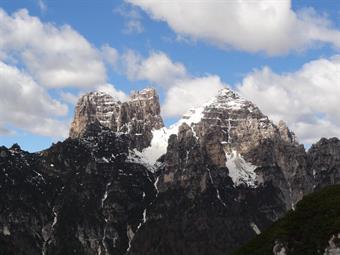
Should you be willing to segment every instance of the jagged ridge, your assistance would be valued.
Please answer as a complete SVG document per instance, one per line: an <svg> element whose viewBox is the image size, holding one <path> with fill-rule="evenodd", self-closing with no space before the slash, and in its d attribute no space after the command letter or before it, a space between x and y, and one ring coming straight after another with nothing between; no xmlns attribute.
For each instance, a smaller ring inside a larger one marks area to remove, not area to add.
<svg viewBox="0 0 340 255"><path fill-rule="evenodd" d="M281 216L306 194L330 184L339 182L339 156L340 144L338 139L322 140L306 152L282 121L276 126L253 104L226 88L203 106L190 110L176 125L165 129L160 114L159 99L154 89L148 89L134 93L129 101L122 103L103 93L90 93L79 99L70 133L72 137L38 154L22 152L18 146L9 149L2 147L0 151L0 231L0 245L6 248L5 254L68 254L72 253L93 255L120 254L176 255L180 254L211 255L228 254L251 238L265 229ZM156 162L151 168L147 165Z"/></svg>

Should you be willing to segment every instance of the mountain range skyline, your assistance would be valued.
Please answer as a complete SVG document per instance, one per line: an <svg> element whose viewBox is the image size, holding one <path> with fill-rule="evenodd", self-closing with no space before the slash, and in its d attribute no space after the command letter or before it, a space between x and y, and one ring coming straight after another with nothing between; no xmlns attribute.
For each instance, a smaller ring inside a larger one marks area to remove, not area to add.
<svg viewBox="0 0 340 255"><path fill-rule="evenodd" d="M82 93L99 90L105 91L124 102L132 90L140 90L146 87L155 87L160 95L162 113L166 126L176 122L190 107L198 107L215 95L222 87L228 87L254 103L277 124L282 118L306 147L323 137L340 136L340 117L338 109L338 97L340 93L340 64L339 49L340 41L339 4L334 1L284 1L276 2L263 0L258 7L244 1L221 2L212 0L210 4L198 1L196 6L191 6L189 1L180 2L132 1L72 1L40 1L3 1L0 5L0 78L1 84L0 109L0 141L2 145L8 146L17 142L27 151L36 151L49 147L52 142L65 139L74 113L74 105ZM210 17L206 24L195 17ZM231 22L228 26L221 26L226 23L225 13ZM178 19L178 11L189 14ZM195 30L194 22L201 30Z"/></svg>

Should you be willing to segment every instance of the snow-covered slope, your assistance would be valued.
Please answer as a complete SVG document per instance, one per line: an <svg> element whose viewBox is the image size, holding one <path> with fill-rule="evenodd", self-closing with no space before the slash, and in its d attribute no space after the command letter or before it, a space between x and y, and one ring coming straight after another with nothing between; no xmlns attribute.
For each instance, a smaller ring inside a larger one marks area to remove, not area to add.
<svg viewBox="0 0 340 255"><path fill-rule="evenodd" d="M245 184L251 187L256 187L257 183L255 170L257 167L246 161L236 150L232 150L232 152L231 153L227 153L226 156L227 160L226 165L229 171L229 175L232 179L235 185Z"/></svg>
<svg viewBox="0 0 340 255"><path fill-rule="evenodd" d="M201 121L205 114L203 114L205 106L201 107L193 108L189 110L186 114L184 114L180 120L168 128L165 127L157 130L152 130L153 138L151 142L151 146L148 147L142 151L142 155L145 160L151 164L154 164L157 160L160 157L166 153L168 142L170 135L178 133L178 129L183 123L187 123L190 127L197 123Z"/></svg>
<svg viewBox="0 0 340 255"><path fill-rule="evenodd" d="M202 138L206 130L202 130L196 127L201 124L206 129L212 128L219 126L223 127L223 131L227 134L225 138L220 139L223 146L226 157L225 165L229 168L230 176L236 185L243 183L250 186L254 186L256 177L254 170L255 166L243 158L235 144L231 144L233 131L236 125L247 119L256 119L260 118L265 119L257 107L250 102L242 98L228 88L220 90L216 97L208 99L206 103L200 107L190 109L180 120L168 128L166 127L156 130L152 130L153 138L151 142L151 146L146 148L142 151L141 158L150 164L154 164L160 156L166 153L169 137L173 134L177 134L180 126L185 123L191 127L194 134L197 139ZM216 137L221 134L216 133Z"/></svg>

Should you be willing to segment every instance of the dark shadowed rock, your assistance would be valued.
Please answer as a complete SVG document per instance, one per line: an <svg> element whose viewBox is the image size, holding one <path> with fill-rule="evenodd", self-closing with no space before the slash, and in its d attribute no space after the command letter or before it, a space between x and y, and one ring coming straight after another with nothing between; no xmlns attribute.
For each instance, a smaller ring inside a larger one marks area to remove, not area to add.
<svg viewBox="0 0 340 255"><path fill-rule="evenodd" d="M340 183L340 140L337 138L325 139L327 138L323 138L318 142L310 147L307 153L308 159L308 169L310 174L313 175L315 182L315 189L319 189L328 185Z"/></svg>
<svg viewBox="0 0 340 255"><path fill-rule="evenodd" d="M96 133L95 125L90 125L82 139L67 139L38 154L31 154L16 148L9 149L2 147L0 153L7 157L0 157L0 248L0 254L12 255L35 254L124 254L128 248L131 236L138 228L143 221L143 213L145 209L154 199L155 195L154 180L152 174L143 165L133 162L133 155L129 155L129 137L125 135L118 135L105 128Z"/></svg>

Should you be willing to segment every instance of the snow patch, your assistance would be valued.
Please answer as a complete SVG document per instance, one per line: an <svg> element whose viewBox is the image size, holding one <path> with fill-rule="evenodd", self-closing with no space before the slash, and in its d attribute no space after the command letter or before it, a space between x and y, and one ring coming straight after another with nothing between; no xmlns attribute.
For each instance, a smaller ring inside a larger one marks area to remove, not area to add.
<svg viewBox="0 0 340 255"><path fill-rule="evenodd" d="M133 231L131 226L129 225L127 225L127 230L128 244L127 253L131 248L131 241L133 240L135 233Z"/></svg>
<svg viewBox="0 0 340 255"><path fill-rule="evenodd" d="M154 172L156 171L159 166L160 163L156 162L157 158L156 160L153 160L148 157L147 157L141 152L136 149L134 149L129 151L129 154L126 161L128 162L135 163L145 166L149 171ZM149 146L148 148L150 148Z"/></svg>
<svg viewBox="0 0 340 255"><path fill-rule="evenodd" d="M156 197L158 195L159 191L157 185L159 181L159 176L158 176L155 181L154 184L154 186L157 192Z"/></svg>
<svg viewBox="0 0 340 255"><path fill-rule="evenodd" d="M101 208L103 208L105 200L107 199L108 195L108 188L111 184L111 182L108 182L106 185L106 187L105 192L102 199L101 200Z"/></svg>
<svg viewBox="0 0 340 255"><path fill-rule="evenodd" d="M102 160L106 163L109 163L109 160L107 158L103 157L102 156Z"/></svg>
<svg viewBox="0 0 340 255"><path fill-rule="evenodd" d="M245 99L241 97L231 90L227 88L223 88L225 89L220 90L218 96L213 100L211 102L209 107L212 108L226 109L230 110L235 111L245 108L248 109L249 113L254 111L254 107L250 102Z"/></svg>
<svg viewBox="0 0 340 255"><path fill-rule="evenodd" d="M250 225L254 231L257 235L261 234L261 232L257 225L253 222L251 222Z"/></svg>
<svg viewBox="0 0 340 255"><path fill-rule="evenodd" d="M52 211L54 215L54 217L53 222L51 227L54 228L55 224L56 226L58 214L57 213L54 207L53 207Z"/></svg>
<svg viewBox="0 0 340 255"><path fill-rule="evenodd" d="M160 157L166 153L168 142L169 137L173 134L177 134L180 126L185 123L192 127L192 125L197 123L201 121L204 116L204 112L205 106L202 107L193 108L189 110L186 114L184 114L180 120L168 128L165 127L157 130L152 130L153 138L150 146L144 149L141 154L143 159L150 164L154 164ZM193 134L197 137L194 131L193 129Z"/></svg>
<svg viewBox="0 0 340 255"><path fill-rule="evenodd" d="M174 131L164 127L160 129L152 131L153 138L151 142L151 146L148 147L143 150L141 154L141 158L142 158L147 162L151 164L154 164L157 160L161 156L166 153L168 142L170 135L175 133Z"/></svg>
<svg viewBox="0 0 340 255"><path fill-rule="evenodd" d="M144 209L143 214L143 223L147 222L146 221L146 209Z"/></svg>
<svg viewBox="0 0 340 255"><path fill-rule="evenodd" d="M3 226L3 234L4 236L8 236L11 235L11 232L10 232L8 227L7 226Z"/></svg>
<svg viewBox="0 0 340 255"><path fill-rule="evenodd" d="M245 160L236 150L232 150L232 152L230 153L226 153L226 156L227 160L226 165L229 171L229 175L232 179L234 183L235 187L241 184L245 184L250 187L255 187L257 186L255 169L258 168Z"/></svg>

